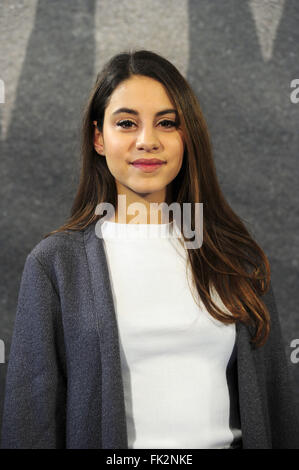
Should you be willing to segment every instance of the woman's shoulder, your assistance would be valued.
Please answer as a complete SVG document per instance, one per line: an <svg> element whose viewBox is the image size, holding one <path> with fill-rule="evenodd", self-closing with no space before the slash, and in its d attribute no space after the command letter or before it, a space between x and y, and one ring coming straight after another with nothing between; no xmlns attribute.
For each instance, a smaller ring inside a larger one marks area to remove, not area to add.
<svg viewBox="0 0 299 470"><path fill-rule="evenodd" d="M67 230L58 232L51 234L46 237L41 239L31 250L28 254L26 258L35 258L44 266L50 263L52 264L64 259L69 260L71 256L72 259L82 255L82 250L84 246L84 239L83 241L84 230Z"/></svg>

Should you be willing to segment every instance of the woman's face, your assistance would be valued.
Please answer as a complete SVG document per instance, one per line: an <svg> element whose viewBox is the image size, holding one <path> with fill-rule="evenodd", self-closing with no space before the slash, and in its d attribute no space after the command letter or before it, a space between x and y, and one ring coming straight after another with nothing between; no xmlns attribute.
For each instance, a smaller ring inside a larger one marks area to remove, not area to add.
<svg viewBox="0 0 299 470"><path fill-rule="evenodd" d="M136 75L121 83L114 91L105 112L102 134L95 126L94 143L95 150L106 159L108 168L116 180L118 194L127 194L132 201L132 193L152 201L164 201L167 187L179 172L182 164L184 149L183 135L181 129L175 125L176 117L173 105L168 97L162 84L155 80L144 76ZM141 158L147 159L156 158L166 162L153 171L147 172L133 165L132 162ZM120 111L121 108L129 109Z"/></svg>

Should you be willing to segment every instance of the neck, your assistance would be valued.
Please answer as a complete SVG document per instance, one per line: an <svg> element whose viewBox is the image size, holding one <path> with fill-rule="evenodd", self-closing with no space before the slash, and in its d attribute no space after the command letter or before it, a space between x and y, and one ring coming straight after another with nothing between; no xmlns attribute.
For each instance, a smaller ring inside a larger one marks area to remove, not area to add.
<svg viewBox="0 0 299 470"><path fill-rule="evenodd" d="M118 185L117 189L118 189L117 201L115 213L115 222L126 224L132 223L141 224L164 224L170 221L167 219L163 213L163 208L158 206L164 202L164 206L166 204L165 199L166 195L169 200L170 194L170 190L168 187L158 192L143 196L132 191L128 191L127 188L123 188Z"/></svg>

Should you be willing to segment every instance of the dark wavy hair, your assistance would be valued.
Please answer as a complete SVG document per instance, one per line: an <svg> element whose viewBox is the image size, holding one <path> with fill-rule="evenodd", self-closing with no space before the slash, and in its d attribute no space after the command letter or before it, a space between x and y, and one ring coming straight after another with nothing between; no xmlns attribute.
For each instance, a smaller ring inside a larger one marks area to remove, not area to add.
<svg viewBox="0 0 299 470"><path fill-rule="evenodd" d="M47 234L43 238L62 231L71 230L81 230L102 217L94 211L100 202L111 203L117 210L117 190L115 180L108 167L105 158L100 158L93 145L94 128L93 121L97 121L99 129L103 129L104 114L110 98L117 86L134 75L146 76L156 80L162 84L171 101L178 112L179 122L185 138L185 147L182 165L179 173L171 183L171 200L168 186L166 193L166 203L177 202L182 207L182 203L203 203L203 242L200 248L187 250L188 256L187 260L191 267L193 282L201 300L211 315L218 320L227 324L240 321L255 328L250 342L257 347L266 343L270 328L270 318L268 309L260 297L270 289L270 266L266 255L250 234L245 225L228 204L220 188L212 155L212 147L208 130L198 99L186 80L172 63L156 53L146 50L130 50L115 55L106 64L98 75L85 108L83 117L81 143L81 155L82 159L79 184L71 210L70 217L63 226ZM210 288L216 289L222 303L230 312L226 312L213 301ZM196 225L192 213L192 229Z"/></svg>

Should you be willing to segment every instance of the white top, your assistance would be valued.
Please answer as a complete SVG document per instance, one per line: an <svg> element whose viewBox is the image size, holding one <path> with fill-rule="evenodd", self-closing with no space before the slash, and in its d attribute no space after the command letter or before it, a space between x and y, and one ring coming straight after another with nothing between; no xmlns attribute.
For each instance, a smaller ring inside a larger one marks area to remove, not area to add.
<svg viewBox="0 0 299 470"><path fill-rule="evenodd" d="M240 429L231 430L229 426L230 399L226 377L226 368L235 344L235 324L226 325L216 320L207 312L194 288L193 292L200 306L196 304L187 281L186 270L186 252L177 239L180 234L175 222L168 224L120 224L105 220L102 225L102 231L118 325L123 379L129 448L229 448L235 435L241 436ZM190 272L188 267L189 283L192 287Z"/></svg>

